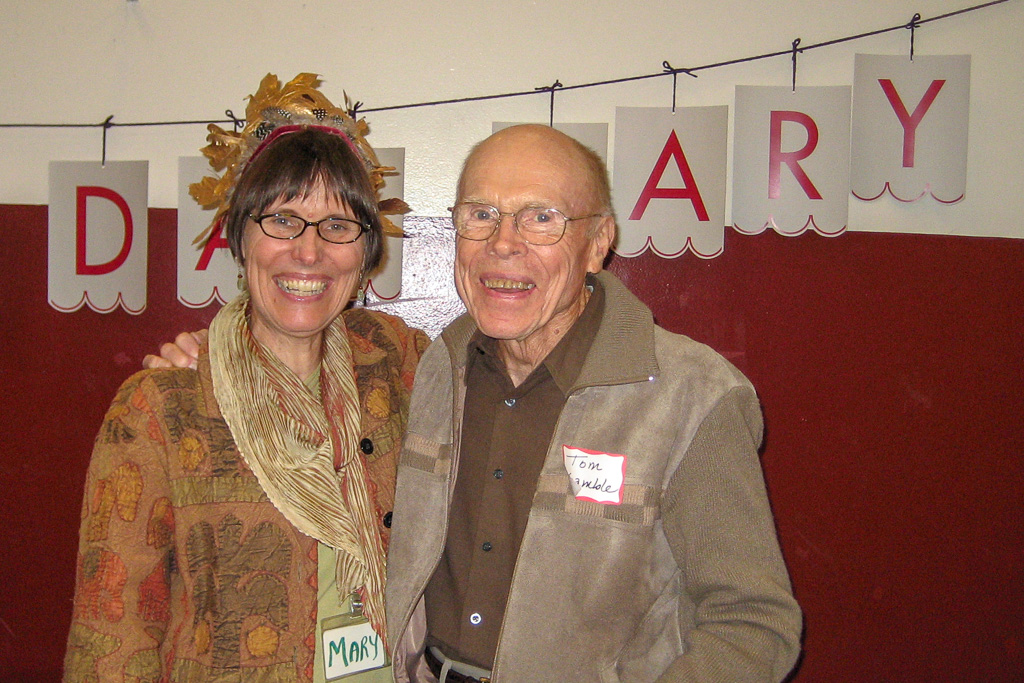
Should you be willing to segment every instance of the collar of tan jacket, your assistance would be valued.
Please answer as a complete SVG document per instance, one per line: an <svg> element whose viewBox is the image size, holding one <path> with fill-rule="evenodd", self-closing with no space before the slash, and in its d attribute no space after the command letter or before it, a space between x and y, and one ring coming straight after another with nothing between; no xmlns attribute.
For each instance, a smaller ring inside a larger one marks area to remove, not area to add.
<svg viewBox="0 0 1024 683"><path fill-rule="evenodd" d="M624 384L645 381L660 374L655 356L654 339L655 324L650 310L631 293L617 277L606 271L594 275L587 275L587 285L602 288L605 296L605 310L599 329L575 384L568 393L586 387ZM441 335L457 370L466 365L465 349L477 328L470 315L464 314L448 326Z"/></svg>

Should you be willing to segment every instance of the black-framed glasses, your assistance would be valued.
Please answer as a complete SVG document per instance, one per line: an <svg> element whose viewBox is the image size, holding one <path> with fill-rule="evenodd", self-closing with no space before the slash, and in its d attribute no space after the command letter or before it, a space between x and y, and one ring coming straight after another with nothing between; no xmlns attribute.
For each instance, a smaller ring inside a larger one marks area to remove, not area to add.
<svg viewBox="0 0 1024 683"><path fill-rule="evenodd" d="M345 244L354 242L365 232L370 229L369 225L353 219L334 217L329 217L316 221L308 221L295 215L283 213L274 213L257 216L249 214L251 218L259 225L264 234L271 238L287 240L299 238L308 226L314 226L319 236L326 241L333 244Z"/></svg>
<svg viewBox="0 0 1024 683"><path fill-rule="evenodd" d="M525 207L513 213L501 212L494 206L476 202L461 202L448 209L452 214L453 226L460 238L477 241L485 241L493 235L503 216L512 216L513 224L524 241L537 246L552 245L560 241L564 234L566 224L570 221L606 216L605 212L585 216L567 217L557 209L540 207Z"/></svg>

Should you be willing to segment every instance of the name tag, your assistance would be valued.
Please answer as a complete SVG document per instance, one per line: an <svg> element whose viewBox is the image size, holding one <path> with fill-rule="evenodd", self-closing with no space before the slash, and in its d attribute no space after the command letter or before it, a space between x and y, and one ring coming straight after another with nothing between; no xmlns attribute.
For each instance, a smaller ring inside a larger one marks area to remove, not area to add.
<svg viewBox="0 0 1024 683"><path fill-rule="evenodd" d="M326 680L330 681L354 674L383 667L389 663L384 645L380 637L364 618L357 623L329 628L330 620L325 621L322 634L323 658Z"/></svg>
<svg viewBox="0 0 1024 683"><path fill-rule="evenodd" d="M627 459L625 455L606 453L563 445L563 462L570 479L571 487L576 498L604 504L620 505L622 501L622 490Z"/></svg>

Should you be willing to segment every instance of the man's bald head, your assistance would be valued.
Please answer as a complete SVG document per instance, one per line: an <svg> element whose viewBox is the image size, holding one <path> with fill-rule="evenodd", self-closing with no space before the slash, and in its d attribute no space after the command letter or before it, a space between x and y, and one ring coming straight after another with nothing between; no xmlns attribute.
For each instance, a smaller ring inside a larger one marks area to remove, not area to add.
<svg viewBox="0 0 1024 683"><path fill-rule="evenodd" d="M562 188L574 197L576 205L570 208L575 213L612 213L611 194L607 168L598 154L575 139L551 127L539 124L523 124L502 129L475 145L464 162L458 185L458 201L463 198L468 174L473 174L475 162L483 156L505 153L505 158L518 163L530 163L532 159L540 163L549 163L553 160L558 160L575 180L576 188Z"/></svg>

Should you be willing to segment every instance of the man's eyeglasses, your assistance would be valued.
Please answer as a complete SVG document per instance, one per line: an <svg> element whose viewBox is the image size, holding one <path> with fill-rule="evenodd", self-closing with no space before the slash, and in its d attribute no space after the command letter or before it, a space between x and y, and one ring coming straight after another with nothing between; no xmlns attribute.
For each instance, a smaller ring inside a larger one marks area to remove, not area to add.
<svg viewBox="0 0 1024 683"><path fill-rule="evenodd" d="M308 221L300 217L289 214L279 213L258 216L250 215L268 237L287 240L298 238L310 226L314 226L321 238L330 243L337 244L347 244L355 241L365 232L369 230L369 225L353 219L330 217L315 221Z"/></svg>
<svg viewBox="0 0 1024 683"><path fill-rule="evenodd" d="M485 241L491 237L499 224L502 216L512 216L514 225L524 241L537 246L553 245L562 239L567 222L608 215L600 213L577 217L567 217L557 209L536 207L525 207L514 213L505 213L490 205L474 202L461 202L448 209L452 214L452 222L458 236L465 239L477 241Z"/></svg>

